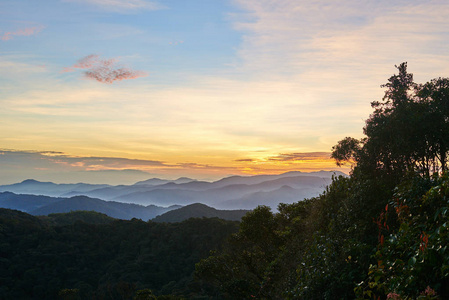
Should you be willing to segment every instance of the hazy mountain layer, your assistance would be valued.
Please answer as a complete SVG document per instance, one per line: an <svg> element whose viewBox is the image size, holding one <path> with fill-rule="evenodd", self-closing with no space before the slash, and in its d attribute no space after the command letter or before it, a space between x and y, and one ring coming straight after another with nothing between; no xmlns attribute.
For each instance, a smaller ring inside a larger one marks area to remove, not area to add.
<svg viewBox="0 0 449 300"><path fill-rule="evenodd" d="M253 184L236 184L237 181L231 180L229 185L222 186L222 183L210 183L206 189L200 190L189 189L190 183L173 186L167 189L164 185L156 187L147 191L141 191L119 196L112 200L129 203L136 203L144 205L153 204L163 206L174 205L172 204L186 205L198 202L217 208L224 209L252 209L260 205L266 205L275 209L279 203L290 203L302 200L302 199L316 196L323 192L326 186L330 183L331 179L313 176L304 176L283 177L274 177L270 180L259 182L263 179L270 179L270 177L258 177L257 180L243 180L243 182L257 182ZM199 182L192 182L193 185Z"/></svg>
<svg viewBox="0 0 449 300"><path fill-rule="evenodd" d="M0 191L9 191L15 193L42 195L62 197L85 196L98 199L118 202L139 204L144 206L153 205L166 207L172 205L187 205L195 203L202 203L216 208L227 209L252 209L260 205L267 205L275 209L279 203L290 203L319 195L331 181L333 175L345 175L337 171L330 172L326 171L312 172L308 173L295 171L277 175L235 176L228 177L214 182L197 181L189 178L180 178L176 180L167 180L155 178L138 182L133 185L120 185L116 186L102 185L93 185L81 183L77 184L57 184L32 180L26 180L18 184L0 186Z"/></svg>
<svg viewBox="0 0 449 300"><path fill-rule="evenodd" d="M107 201L91 198L84 196L78 196L70 198L59 198L44 196L14 194L10 192L0 193L0 207L18 210L29 213L33 215L46 215L54 213L64 213L74 211L94 211L105 214L114 218L127 220L134 218L138 218L146 221L166 212L181 207L179 206L161 207L153 205L144 206L135 204Z"/></svg>
<svg viewBox="0 0 449 300"><path fill-rule="evenodd" d="M109 185L103 184L88 184L84 183L68 184L57 184L50 182L42 182L31 179L27 179L20 183L13 184L0 186L0 192L4 192L7 191L20 194L29 194L51 196L61 196L66 193L76 190L82 193L101 188L105 187L109 187Z"/></svg>

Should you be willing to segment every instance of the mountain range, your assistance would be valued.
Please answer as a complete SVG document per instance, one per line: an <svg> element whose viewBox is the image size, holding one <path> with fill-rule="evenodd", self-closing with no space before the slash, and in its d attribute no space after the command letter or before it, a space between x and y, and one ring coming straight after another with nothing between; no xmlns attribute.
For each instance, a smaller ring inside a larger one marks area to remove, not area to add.
<svg viewBox="0 0 449 300"><path fill-rule="evenodd" d="M41 182L30 179L15 184L0 186L0 192L10 192L18 194L30 194L60 198L69 198L74 203L79 203L80 209L85 204L83 196L98 200L95 205L90 201L91 206L100 205L100 200L107 201L109 210L121 211L121 214L127 214L124 203L136 205L135 209L147 210L156 207L168 208L174 205L186 206L195 203L201 203L219 209L253 209L259 205L266 205L276 209L279 203L291 203L319 195L331 181L332 176L347 175L338 171L301 172L295 171L276 175L232 176L212 182L200 181L183 177L176 180L170 180L154 178L138 182L132 185L95 185L86 183L68 184L58 184L50 182ZM48 212L51 206L55 213L64 202L48 204L46 210ZM40 209L34 205L30 197L28 213ZM39 201L54 201L47 198L43 198Z"/></svg>
<svg viewBox="0 0 449 300"><path fill-rule="evenodd" d="M153 205L144 206L135 204L106 201L85 196L75 196L70 198L43 196L36 195L16 194L9 192L0 192L0 208L12 209L21 211L37 216L48 216L54 218L58 215L69 213L72 217L78 214L84 217L89 216L88 212L96 212L112 218L129 220L135 218L145 220L152 220L156 222L180 222L192 218L213 218L215 217L227 220L239 221L249 210L218 210L200 203L193 204L182 207L178 205L174 205L169 207L160 207Z"/></svg>

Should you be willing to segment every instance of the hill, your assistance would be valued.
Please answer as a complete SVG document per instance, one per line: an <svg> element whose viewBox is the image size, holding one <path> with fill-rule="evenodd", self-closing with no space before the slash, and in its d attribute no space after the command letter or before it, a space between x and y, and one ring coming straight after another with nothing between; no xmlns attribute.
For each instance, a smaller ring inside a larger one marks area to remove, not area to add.
<svg viewBox="0 0 449 300"><path fill-rule="evenodd" d="M226 220L236 221L240 221L241 219L249 210L218 210L203 204L199 203L195 203L165 213L153 219L152 221L157 222L180 222L186 220L190 218L218 218Z"/></svg>

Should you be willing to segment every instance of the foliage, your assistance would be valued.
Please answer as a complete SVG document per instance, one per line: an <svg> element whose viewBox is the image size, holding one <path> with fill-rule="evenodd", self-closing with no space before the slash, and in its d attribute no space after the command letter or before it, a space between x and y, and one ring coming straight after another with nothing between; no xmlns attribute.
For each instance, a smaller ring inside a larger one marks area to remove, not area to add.
<svg viewBox="0 0 449 300"><path fill-rule="evenodd" d="M420 298L420 291L424 291L428 288L438 292L444 298L448 297L449 273L449 252L447 248L449 244L449 174L445 173L441 176L436 175L432 178L415 178L410 182L399 187L390 205L390 210L387 206L382 218L383 223L379 224L379 242L375 256L378 263L370 266L368 280L361 283L356 290L359 298L376 295L384 296L393 293L404 299ZM387 214L394 214L398 219L400 223L398 230L389 230Z"/></svg>
<svg viewBox="0 0 449 300"><path fill-rule="evenodd" d="M265 206L259 206L258 208L244 216L238 233L234 234L228 245L227 252L219 257L212 256L196 265L196 275L209 285L208 289L217 284L220 284L220 291L214 290L212 293L221 297L238 299L259 296L267 297L270 295L269 286L271 283L269 265L275 258L282 243L282 239L277 229L277 224L269 207Z"/></svg>
<svg viewBox="0 0 449 300"><path fill-rule="evenodd" d="M0 288L0 299L130 299L149 296L142 291L152 290L158 298L169 299L193 298L200 294L193 281L192 274L196 262L208 256L211 250L217 249L229 235L237 230L237 222L214 219L191 219L178 223L163 223L145 222L135 219L130 221L118 220L104 224L90 224L79 220L71 223L74 216L68 213L69 225L56 225L54 221L64 217L58 214L56 219L51 218L39 218L17 211L0 209L0 280L2 284ZM77 213L83 216L104 218L94 213Z"/></svg>
<svg viewBox="0 0 449 300"><path fill-rule="evenodd" d="M425 176L429 176L434 172L447 169L447 157L449 150L448 120L449 116L449 79L445 78L434 79L424 84L417 84L413 82L413 75L407 72L407 63L403 63L397 66L399 74L391 76L383 87L387 88L382 101L375 101L370 104L375 109L367 121L363 131L367 137L359 141L352 138L346 138L340 141L333 149L332 157L336 159L337 164L354 159L357 163L359 168L368 174L375 172L389 176L397 185L405 173L413 171Z"/></svg>
<svg viewBox="0 0 449 300"><path fill-rule="evenodd" d="M360 141L354 138L350 137L346 137L346 138L340 141L337 145L333 146L331 156L336 162L337 166L342 166L346 162L351 162L357 160L357 155L360 151Z"/></svg>
<svg viewBox="0 0 449 300"><path fill-rule="evenodd" d="M93 211L74 211L67 213L58 213L50 214L47 216L40 216L39 218L46 220L54 225L58 225L60 226L67 225L71 225L77 222L82 222L90 224L107 224L113 222L115 219L104 214Z"/></svg>

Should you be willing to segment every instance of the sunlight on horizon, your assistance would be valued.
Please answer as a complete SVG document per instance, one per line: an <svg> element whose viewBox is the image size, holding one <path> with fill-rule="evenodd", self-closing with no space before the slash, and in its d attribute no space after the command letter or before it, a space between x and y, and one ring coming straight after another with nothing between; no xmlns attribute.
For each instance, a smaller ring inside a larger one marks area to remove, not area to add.
<svg viewBox="0 0 449 300"><path fill-rule="evenodd" d="M239 0L212 2L158 1L55 1L55 3L5 0L0 5L0 10L9 17L0 19L0 85L2 109L0 113L0 148L9 153L0 157L0 167L5 174L0 179L0 184L31 177L64 181L94 180L84 172L132 170L122 179L128 182L144 176L193 177L201 179L215 179L231 175L276 174L291 171L341 170L349 174L349 167L339 169L328 157L331 147L346 136L363 137L362 128L371 111L370 102L382 99L384 91L380 86L396 71L394 66L406 60L418 83L449 73L449 34L443 30L448 24L449 5L443 1L424 3L418 0L394 3L390 1L358 2L348 0L332 3L325 1L301 1ZM119 175L105 175L103 181L118 180ZM326 153L327 157L312 156L317 153Z"/></svg>

